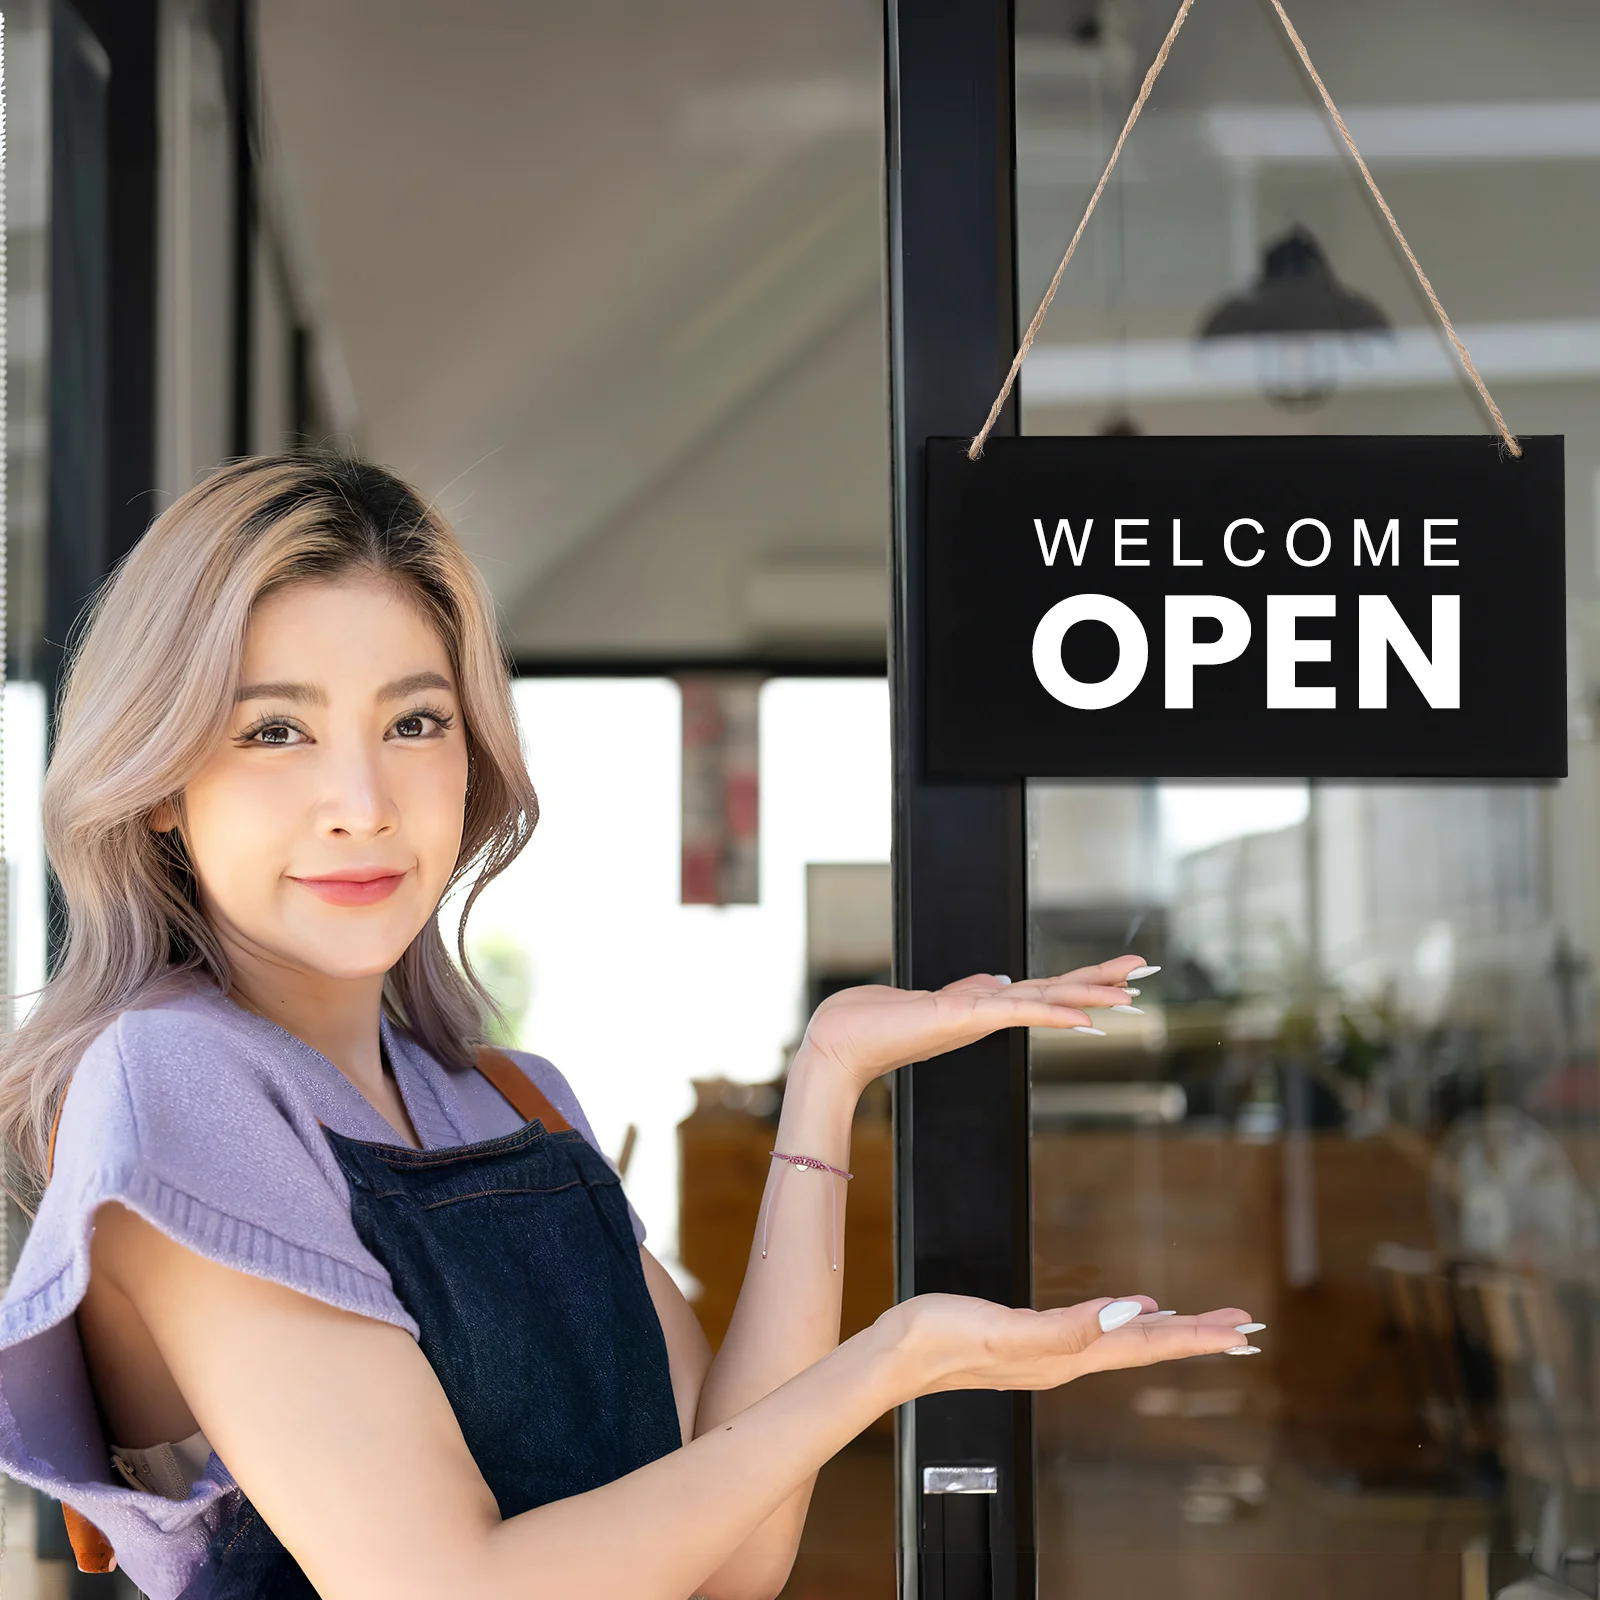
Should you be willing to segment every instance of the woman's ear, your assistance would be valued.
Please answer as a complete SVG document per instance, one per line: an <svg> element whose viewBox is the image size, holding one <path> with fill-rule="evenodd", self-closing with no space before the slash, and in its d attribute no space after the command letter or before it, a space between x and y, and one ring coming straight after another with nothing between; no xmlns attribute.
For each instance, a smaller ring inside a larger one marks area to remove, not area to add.
<svg viewBox="0 0 1600 1600"><path fill-rule="evenodd" d="M179 816L177 808L171 801L164 801L154 809L147 820L147 824L152 831L160 833L169 833L179 826Z"/></svg>

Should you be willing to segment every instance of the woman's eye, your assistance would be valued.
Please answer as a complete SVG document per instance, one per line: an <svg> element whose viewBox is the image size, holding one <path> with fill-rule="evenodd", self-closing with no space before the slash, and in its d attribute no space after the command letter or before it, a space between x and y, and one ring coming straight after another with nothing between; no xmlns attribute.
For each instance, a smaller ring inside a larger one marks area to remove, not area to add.
<svg viewBox="0 0 1600 1600"><path fill-rule="evenodd" d="M417 711L399 718L393 726L395 734L403 741L414 741L443 733L452 725L454 718L443 712Z"/></svg>
<svg viewBox="0 0 1600 1600"><path fill-rule="evenodd" d="M245 735L245 741L271 746L284 746L294 743L300 735L300 730L290 724L282 722L270 722L259 724Z"/></svg>

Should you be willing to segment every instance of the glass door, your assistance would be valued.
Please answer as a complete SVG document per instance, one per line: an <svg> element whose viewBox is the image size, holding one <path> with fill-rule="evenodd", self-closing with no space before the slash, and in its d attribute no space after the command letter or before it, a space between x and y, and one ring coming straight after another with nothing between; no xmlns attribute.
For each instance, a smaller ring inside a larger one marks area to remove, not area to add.
<svg viewBox="0 0 1600 1600"><path fill-rule="evenodd" d="M1030 971L1048 973L1130 948L1163 968L1104 1038L1036 1035L1031 1044L1031 1180L1035 1303L1141 1290L1182 1311L1238 1302L1266 1324L1257 1355L1105 1376L1041 1398L1035 1410L1040 1594L1054 1600L1124 1589L1187 1596L1491 1596L1538 1572L1552 1594L1595 1595L1600 1534L1600 1093L1594 956L1600 940L1600 748L1595 743L1600 452L1600 105L1593 97L1600 19L1592 10L1302 4L1290 10L1389 200L1515 430L1567 435L1572 776L1554 787L1030 782L1026 797ZM1034 433L1486 433L1489 427L1353 169L1337 152L1266 7L1214 0L1188 22L1022 377L1022 430ZM1016 67L1020 303L1036 305L1172 14L1167 0L1019 8ZM1263 327L1291 289L1308 309L1286 336L1216 338L1218 319ZM1377 323L1360 339L1318 332L1317 315L1360 299Z"/></svg>

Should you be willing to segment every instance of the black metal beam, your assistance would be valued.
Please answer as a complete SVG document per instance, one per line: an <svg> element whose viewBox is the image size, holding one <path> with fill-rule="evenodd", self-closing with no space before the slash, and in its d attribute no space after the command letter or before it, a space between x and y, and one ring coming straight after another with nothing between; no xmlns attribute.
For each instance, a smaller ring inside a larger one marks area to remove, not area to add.
<svg viewBox="0 0 1600 1600"><path fill-rule="evenodd" d="M249 0L228 0L218 16L219 27L226 30L234 163L233 271L234 275L231 451L240 457L254 450L255 300L257 269L258 214L257 127L254 8Z"/></svg>
<svg viewBox="0 0 1600 1600"><path fill-rule="evenodd" d="M48 503L45 556L44 636L33 667L45 687L51 741L57 694L68 648L87 605L111 565L137 540L153 513L156 397L157 125L157 0L55 0L51 14L51 51ZM47 876L47 959L52 970L60 953L65 917L52 873Z"/></svg>
<svg viewBox="0 0 1600 1600"><path fill-rule="evenodd" d="M39 665L53 705L65 648L80 612L104 573L107 555L108 448L114 433L108 384L111 376L110 295L112 282L109 147L111 59L98 37L71 5L60 0L52 7L50 33L50 205L48 495L45 556L45 635Z"/></svg>
<svg viewBox="0 0 1600 1600"><path fill-rule="evenodd" d="M104 530L98 560L109 565L132 547L158 509L152 499L155 477L157 278L157 180L159 159L157 83L158 0L74 0L76 11L104 49L110 65L104 133L108 175L107 195L108 395ZM57 599L74 616L88 591ZM91 576L91 589L101 576L98 570Z"/></svg>
<svg viewBox="0 0 1600 1600"><path fill-rule="evenodd" d="M636 656L611 654L602 656L513 656L512 675L527 678L598 678L675 677L686 674L757 674L770 677L884 678L886 671L885 657L872 655L824 656L644 654Z"/></svg>
<svg viewBox="0 0 1600 1600"><path fill-rule="evenodd" d="M1013 12L1010 0L886 0L890 347L894 521L891 671L895 753L894 866L897 982L926 989L976 971L1022 974L1026 967L1025 834L1021 784L933 784L923 774L924 441L930 436L972 434L986 415L1017 344L1014 202ZM898 1293L958 1292L1026 1306L1032 1299L1026 1038L1009 1033L902 1073L896 1085L896 1230ZM1032 1398L990 1391L922 1398L900 1418L900 1522L906 1594L924 1600L1012 1600L1036 1592ZM920 1493L925 1465L995 1464L1000 1488L985 1518L956 1514ZM995 432L1015 432L1015 407L1008 407Z"/></svg>

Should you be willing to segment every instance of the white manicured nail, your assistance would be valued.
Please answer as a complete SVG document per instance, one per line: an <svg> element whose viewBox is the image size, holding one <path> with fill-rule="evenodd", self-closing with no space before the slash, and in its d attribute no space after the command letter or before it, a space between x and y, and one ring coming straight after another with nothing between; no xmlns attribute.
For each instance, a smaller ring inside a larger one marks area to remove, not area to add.
<svg viewBox="0 0 1600 1600"><path fill-rule="evenodd" d="M1267 1324L1257 1322L1253 1322L1237 1326L1234 1331L1241 1334L1247 1335L1263 1331Z"/></svg>
<svg viewBox="0 0 1600 1600"><path fill-rule="evenodd" d="M1158 973L1163 969L1159 966L1146 965L1135 969L1126 975L1125 981L1149 977Z"/></svg>
<svg viewBox="0 0 1600 1600"><path fill-rule="evenodd" d="M1124 985L1126 993L1127 993L1131 996L1139 996L1141 992L1139 989Z"/></svg>
<svg viewBox="0 0 1600 1600"><path fill-rule="evenodd" d="M1239 1356L1257 1353L1260 1353L1259 1348L1251 1345L1246 1344L1228 1349L1225 1353L1234 1356Z"/></svg>
<svg viewBox="0 0 1600 1600"><path fill-rule="evenodd" d="M996 981L1002 985L1010 985L1013 981L1009 975L1000 974L996 976Z"/></svg>
<svg viewBox="0 0 1600 1600"><path fill-rule="evenodd" d="M1143 1314L1144 1308L1140 1302L1132 1300L1114 1301L1099 1312L1098 1319L1103 1332L1110 1332L1122 1326Z"/></svg>
<svg viewBox="0 0 1600 1600"><path fill-rule="evenodd" d="M1174 1310L1159 1310L1147 1314L1152 1317L1169 1317L1179 1314Z"/></svg>
<svg viewBox="0 0 1600 1600"><path fill-rule="evenodd" d="M1113 1011L1127 1014L1140 1015L1144 1015L1142 1009L1131 1005L1121 1004L1117 1004L1110 1008Z"/></svg>
<svg viewBox="0 0 1600 1600"><path fill-rule="evenodd" d="M1077 1025L1070 1030L1084 1034L1098 1036L1105 1036L1105 1030L1085 1025Z"/></svg>

